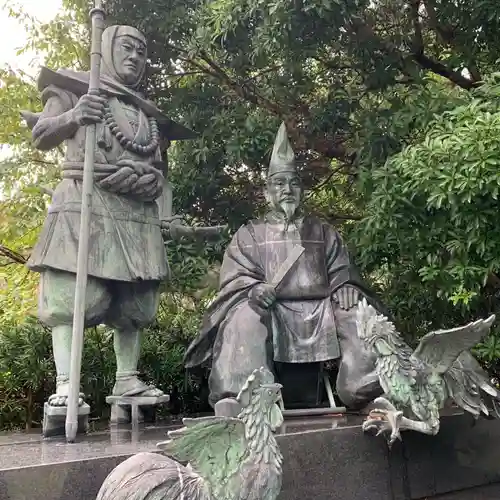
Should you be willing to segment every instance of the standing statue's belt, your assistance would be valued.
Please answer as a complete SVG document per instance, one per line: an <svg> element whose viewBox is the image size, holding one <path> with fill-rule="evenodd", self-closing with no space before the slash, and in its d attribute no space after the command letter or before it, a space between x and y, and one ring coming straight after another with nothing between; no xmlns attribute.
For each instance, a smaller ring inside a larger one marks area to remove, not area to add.
<svg viewBox="0 0 500 500"><path fill-rule="evenodd" d="M82 180L83 176L84 162L75 162L65 161L62 166L62 176L67 179ZM118 167L116 165L108 164L104 164L94 163L94 180L98 181L104 179L110 175L118 171Z"/></svg>

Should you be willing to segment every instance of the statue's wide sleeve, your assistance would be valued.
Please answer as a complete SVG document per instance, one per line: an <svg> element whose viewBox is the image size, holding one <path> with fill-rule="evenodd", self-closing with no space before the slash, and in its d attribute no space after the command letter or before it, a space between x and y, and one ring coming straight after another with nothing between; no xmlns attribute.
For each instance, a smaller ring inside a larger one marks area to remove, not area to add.
<svg viewBox="0 0 500 500"><path fill-rule="evenodd" d="M355 287L368 301L378 312L389 316L388 311L376 296L373 290L371 290L363 280L359 271L353 261L347 246L338 231L329 224L324 223L324 234L325 242L327 267L331 293L335 292L344 286L349 285Z"/></svg>
<svg viewBox="0 0 500 500"><path fill-rule="evenodd" d="M220 272L219 292L207 310L201 330L186 352L185 361L186 367L193 367L201 364L210 357L213 344L219 325L234 308L240 305L243 301L248 300L248 294L252 287L265 281L264 271L259 257L258 246L252 234L251 225L241 226L234 236L225 253Z"/></svg>
<svg viewBox="0 0 500 500"><path fill-rule="evenodd" d="M351 260L348 248L343 241L338 231L328 224L323 223L323 231L325 240L326 260L328 276L330 284L331 291L334 292L346 284L352 284L356 286L360 284L360 280L359 273Z"/></svg>
<svg viewBox="0 0 500 500"><path fill-rule="evenodd" d="M33 143L35 147L42 150L49 150L59 145L66 139L73 136L79 126L71 121L71 113L74 106L76 105L77 99L75 95L54 85L50 85L42 91L41 100L44 106L43 110L40 114L36 114L26 111L21 113L32 130Z"/></svg>
<svg viewBox="0 0 500 500"><path fill-rule="evenodd" d="M44 113L47 113L50 117L55 115L47 112L47 104L51 101L55 106L55 102L59 108L59 112L64 112L68 111L73 108L76 104L78 99L75 94L66 90L60 88L54 85L50 85L42 90L41 95L41 101L44 106Z"/></svg>
<svg viewBox="0 0 500 500"><path fill-rule="evenodd" d="M230 244L226 250L221 268L220 277L220 294L224 293L225 290L232 291L244 288L248 288L257 283L264 281L264 272L258 250L258 245L254 238L250 229L251 226L246 225L241 227L234 236Z"/></svg>

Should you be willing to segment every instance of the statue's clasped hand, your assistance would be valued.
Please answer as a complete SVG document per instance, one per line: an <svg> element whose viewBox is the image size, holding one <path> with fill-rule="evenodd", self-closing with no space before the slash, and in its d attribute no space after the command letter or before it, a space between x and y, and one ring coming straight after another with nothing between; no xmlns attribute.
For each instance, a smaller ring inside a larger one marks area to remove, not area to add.
<svg viewBox="0 0 500 500"><path fill-rule="evenodd" d="M111 192L137 196L146 201L154 200L161 195L163 187L163 176L160 171L148 163L127 158L123 158L116 162L117 171L101 181L99 186Z"/></svg>
<svg viewBox="0 0 500 500"><path fill-rule="evenodd" d="M344 310L348 310L352 308L358 304L360 298L360 294L358 290L352 286L346 285L336 291L333 295L333 300L338 303L340 308Z"/></svg>
<svg viewBox="0 0 500 500"><path fill-rule="evenodd" d="M270 284L262 283L252 288L249 294L249 298L250 302L258 308L266 310L272 307L276 301L276 292L274 287Z"/></svg>
<svg viewBox="0 0 500 500"><path fill-rule="evenodd" d="M78 101L72 111L72 120L80 126L99 123L103 120L105 111L104 109L107 101L105 97L101 96L98 91L96 92L91 92L82 96Z"/></svg>

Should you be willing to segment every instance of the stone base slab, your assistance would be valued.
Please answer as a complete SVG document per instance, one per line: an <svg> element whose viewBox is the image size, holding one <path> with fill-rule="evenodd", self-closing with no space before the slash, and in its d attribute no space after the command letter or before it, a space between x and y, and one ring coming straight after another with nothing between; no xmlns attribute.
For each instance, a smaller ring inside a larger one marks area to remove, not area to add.
<svg viewBox="0 0 500 500"><path fill-rule="evenodd" d="M500 496L500 422L481 419L475 423L469 415L443 416L441 432L435 437L404 432L404 443L396 443L390 452L383 439L363 434L360 427L363 418L347 416L287 420L277 437L284 457L283 488L278 500L421 500L425 499L460 500L498 500ZM90 500L95 497L107 474L119 463L134 453L142 451L155 451L156 443L166 439L168 431L176 427L150 427L140 426L139 430L116 428L111 431L82 436L73 444L66 444L64 439L41 439L39 435L24 434L0 436L0 500L32 500L36 498L47 500Z"/></svg>

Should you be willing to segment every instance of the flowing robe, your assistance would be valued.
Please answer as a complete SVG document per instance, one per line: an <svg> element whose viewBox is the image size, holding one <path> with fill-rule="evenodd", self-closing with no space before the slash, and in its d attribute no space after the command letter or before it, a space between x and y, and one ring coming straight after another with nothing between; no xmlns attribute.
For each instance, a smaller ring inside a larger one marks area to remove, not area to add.
<svg viewBox="0 0 500 500"><path fill-rule="evenodd" d="M214 358L221 357L221 352L226 351L224 363L230 363L236 371L238 366L247 365L249 370L254 365L269 360L298 363L321 361L338 358L340 353L332 304L332 293L348 283L373 301L370 293L363 284L356 269L351 263L348 252L337 230L313 216L307 216L299 223L299 227L286 232L282 224L269 214L262 220L252 221L238 229L226 251L220 274L220 291L208 309L200 333L187 350L185 360L186 367L190 368L205 363L214 353ZM253 287L261 283L271 283L276 272L295 244L300 244L306 249L277 290L277 301L269 316L259 318L248 306L248 294ZM272 354L263 352L256 344L271 343ZM272 338L266 338L256 333L262 331L262 323Z"/></svg>

